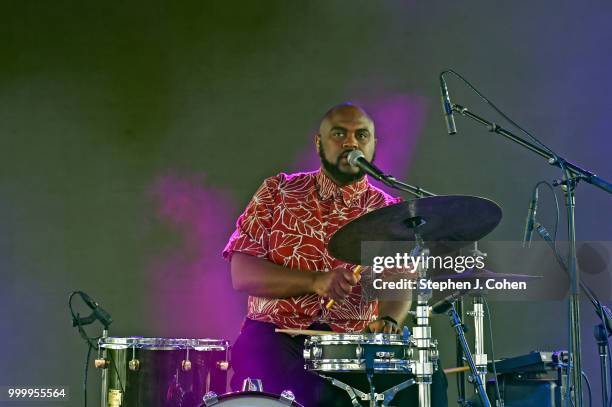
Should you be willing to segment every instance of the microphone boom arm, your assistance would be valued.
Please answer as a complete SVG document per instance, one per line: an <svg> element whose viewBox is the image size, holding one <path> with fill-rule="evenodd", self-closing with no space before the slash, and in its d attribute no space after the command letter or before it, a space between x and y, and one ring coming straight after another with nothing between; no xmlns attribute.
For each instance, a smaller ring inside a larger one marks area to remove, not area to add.
<svg viewBox="0 0 612 407"><path fill-rule="evenodd" d="M527 140L524 139L512 133L504 128L473 113L463 106L456 104L452 104L452 110L487 127L490 132L493 132L505 137L526 148L546 159L550 165L556 166L562 169L567 169L574 178L582 180L603 190L612 194L612 183L558 156L551 153Z"/></svg>

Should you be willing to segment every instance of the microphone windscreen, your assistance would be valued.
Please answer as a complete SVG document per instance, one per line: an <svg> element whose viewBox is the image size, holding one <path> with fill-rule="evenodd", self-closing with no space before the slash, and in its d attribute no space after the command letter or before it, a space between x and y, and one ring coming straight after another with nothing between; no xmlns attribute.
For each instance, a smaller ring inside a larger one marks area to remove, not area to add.
<svg viewBox="0 0 612 407"><path fill-rule="evenodd" d="M357 149L352 151L348 154L347 159L348 162L350 166L356 167L357 165L357 161L359 158L363 158L364 156L363 152Z"/></svg>

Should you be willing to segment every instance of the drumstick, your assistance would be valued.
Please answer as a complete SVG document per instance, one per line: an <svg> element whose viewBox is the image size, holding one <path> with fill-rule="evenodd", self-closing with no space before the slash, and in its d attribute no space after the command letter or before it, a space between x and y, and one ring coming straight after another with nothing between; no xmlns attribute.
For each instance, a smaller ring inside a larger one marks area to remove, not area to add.
<svg viewBox="0 0 612 407"><path fill-rule="evenodd" d="M288 334L291 335L322 335L331 334L335 333L333 331L311 330L288 329L275 328L275 332Z"/></svg>
<svg viewBox="0 0 612 407"><path fill-rule="evenodd" d="M445 374L450 374L464 372L470 370L470 367L468 366L459 366L461 367L457 367L444 369L443 370Z"/></svg>
<svg viewBox="0 0 612 407"><path fill-rule="evenodd" d="M353 271L353 275L357 276L361 274L362 270L362 269L361 265L357 265ZM330 299L325 306L327 310L330 310L333 306L335 302L333 299Z"/></svg>

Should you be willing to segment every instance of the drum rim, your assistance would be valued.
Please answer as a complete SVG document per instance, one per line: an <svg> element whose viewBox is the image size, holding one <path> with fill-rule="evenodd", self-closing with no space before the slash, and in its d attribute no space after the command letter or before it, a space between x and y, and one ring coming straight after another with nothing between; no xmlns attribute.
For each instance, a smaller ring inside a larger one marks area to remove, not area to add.
<svg viewBox="0 0 612 407"><path fill-rule="evenodd" d="M206 338L201 338L197 339L191 338L168 338L133 336L128 337L112 337L100 338L98 344L103 348L113 349L140 348L154 350L193 349L197 351L226 350L229 348L229 341L225 340Z"/></svg>
<svg viewBox="0 0 612 407"><path fill-rule="evenodd" d="M404 339L402 335L398 334L370 333L330 333L332 334L313 335L307 338L307 342L311 343L335 345L344 344L369 344L392 345L409 345L414 343L414 339L411 337Z"/></svg>

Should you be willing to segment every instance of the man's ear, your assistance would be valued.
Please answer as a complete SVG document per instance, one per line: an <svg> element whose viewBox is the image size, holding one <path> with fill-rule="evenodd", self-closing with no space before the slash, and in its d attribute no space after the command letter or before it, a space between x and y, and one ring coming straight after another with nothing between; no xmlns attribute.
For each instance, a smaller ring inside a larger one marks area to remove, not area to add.
<svg viewBox="0 0 612 407"><path fill-rule="evenodd" d="M320 146L321 138L320 134L315 134L314 138L315 144L318 153L319 151L320 153Z"/></svg>

